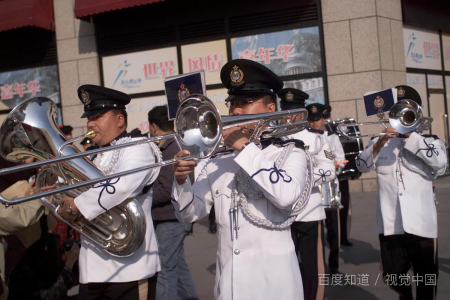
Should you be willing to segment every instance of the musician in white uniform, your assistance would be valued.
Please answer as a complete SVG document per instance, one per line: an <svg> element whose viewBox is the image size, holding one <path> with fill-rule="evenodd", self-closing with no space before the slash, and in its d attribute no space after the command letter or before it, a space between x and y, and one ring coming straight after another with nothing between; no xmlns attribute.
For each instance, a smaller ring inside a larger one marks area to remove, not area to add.
<svg viewBox="0 0 450 300"><path fill-rule="evenodd" d="M418 283L416 293L416 299L435 299L436 294L438 269L437 254L437 215L435 201L433 195L432 181L445 172L447 161L447 155L444 143L436 136L424 135L414 132L404 135L385 135L372 140L356 161L359 170L365 173L375 170L377 174L378 188L378 202L377 209L376 230L379 234L383 272L384 279L389 286L400 295L400 299L412 299L411 277L410 284L406 284L408 270L412 267ZM408 86L397 86L398 99L409 99L422 104L419 94L412 88ZM389 128L382 131L386 133L398 133L394 128ZM405 280L400 280L400 275Z"/></svg>
<svg viewBox="0 0 450 300"><path fill-rule="evenodd" d="M299 200L304 191L307 172L307 158L300 142L282 145L262 142L261 148L249 140L248 127L234 127L224 131L224 144L235 149L229 154L212 158L203 169L192 187L187 175L195 168L195 161L182 161L175 165L175 182L173 188L173 206L178 219L183 222L193 222L207 215L214 203L216 213L218 245L214 294L216 299L270 300L275 299L303 299L302 281L289 228L290 223L295 217L285 216ZM276 111L275 92L282 88L283 83L279 77L261 64L249 60L237 59L227 63L221 70L221 80L228 89L229 96L226 100L231 115L256 114ZM176 156L185 156L189 151L182 151Z"/></svg>
<svg viewBox="0 0 450 300"><path fill-rule="evenodd" d="M302 276L305 299L324 299L324 286L319 284L319 274L325 274L324 259L324 253L322 241L323 230L321 222L326 218L319 187L324 183L331 181L335 178L335 170L329 146L324 136L323 131L314 129L310 127L289 137L303 141L307 149L312 156L314 163L314 186L307 206L291 226L292 236L294 242ZM287 110L305 107L305 100L310 97L301 90L286 88L281 90L278 94L281 100L281 110ZM308 120L311 121L321 120L324 106L320 104L312 104L307 107L308 111Z"/></svg>
<svg viewBox="0 0 450 300"><path fill-rule="evenodd" d="M339 263L340 241L341 238L340 233L340 215L341 209L335 207L330 209L326 209L326 218L325 223L327 230L326 239L329 244L330 248L328 263L330 274L339 274ZM324 122L320 129L322 129L332 152L333 161L335 166L336 176L345 168L345 154L337 132L331 133L325 128L325 122L331 119L331 111L332 109L330 105L325 105L323 112L323 118ZM337 176L332 183L331 189L332 187L334 190L334 195L338 195L340 189L340 185Z"/></svg>
<svg viewBox="0 0 450 300"><path fill-rule="evenodd" d="M141 205L145 213L146 223L146 231L144 240L141 246L135 253L128 257L115 257L102 250L82 236L82 247L79 260L80 272L80 299L154 299L157 272L160 271L160 263L151 214L152 196L153 191L150 186L159 174L159 168L155 168L99 183L76 198L63 198L64 205L61 211L64 217L69 220L74 219L79 212L90 221L99 215L129 198L135 198ZM84 106L84 113L82 118L87 118L87 126L97 134L92 138L93 142L101 147L125 143L142 138L130 136L126 131L127 117L125 106L131 100L129 96L121 92L99 86L83 85L78 90L78 95ZM155 163L155 155L161 155L154 143L147 143L142 145L119 149L98 154L93 161L95 165L107 175L116 173Z"/></svg>

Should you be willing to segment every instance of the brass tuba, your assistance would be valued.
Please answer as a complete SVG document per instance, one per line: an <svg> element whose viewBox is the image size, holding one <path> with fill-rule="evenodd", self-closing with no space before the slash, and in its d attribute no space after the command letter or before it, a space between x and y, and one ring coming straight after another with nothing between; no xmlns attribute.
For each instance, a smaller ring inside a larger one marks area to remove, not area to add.
<svg viewBox="0 0 450 300"><path fill-rule="evenodd" d="M72 140L68 141L63 133L59 129L57 123L58 110L56 104L48 98L38 97L23 102L14 108L4 121L0 131L0 154L9 161L19 162L29 157L33 157L40 161L76 154L80 152L77 147L72 145ZM90 222L80 214L72 224L58 215L59 200L65 197L76 197L91 187L87 186L55 194L51 203L48 197L41 197L41 202L60 219L72 227L98 246L114 256L123 257L133 254L141 245L145 237L146 221L142 208L136 199L128 199L111 209L103 213ZM43 186L56 185L56 188L94 179L101 178L105 176L87 157L79 157L71 160L44 165L36 177L37 194Z"/></svg>

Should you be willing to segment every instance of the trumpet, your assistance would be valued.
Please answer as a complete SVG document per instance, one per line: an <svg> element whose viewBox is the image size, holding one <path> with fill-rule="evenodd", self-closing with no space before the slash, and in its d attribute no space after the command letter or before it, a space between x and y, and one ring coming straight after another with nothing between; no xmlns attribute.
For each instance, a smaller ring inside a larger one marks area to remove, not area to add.
<svg viewBox="0 0 450 300"><path fill-rule="evenodd" d="M342 123L338 124L337 129L340 133L348 139L358 139L364 137L377 137L385 135L387 133L382 133L362 135L349 135L347 130L345 128L349 127L377 125L381 124L384 128L388 128L385 124L389 123L399 134L407 134L415 131L420 132L430 129L433 118L423 116L422 108L415 101L403 99L395 103L388 113L389 120L380 120L376 122L348 123Z"/></svg>

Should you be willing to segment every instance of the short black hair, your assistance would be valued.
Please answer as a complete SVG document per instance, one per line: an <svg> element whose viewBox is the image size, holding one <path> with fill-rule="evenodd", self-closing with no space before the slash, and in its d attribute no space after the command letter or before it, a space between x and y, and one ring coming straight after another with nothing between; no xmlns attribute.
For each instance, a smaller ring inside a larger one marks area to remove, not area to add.
<svg viewBox="0 0 450 300"><path fill-rule="evenodd" d="M160 129L163 131L173 131L174 129L174 121L169 121L168 118L168 113L167 106L165 105L163 106L156 106L151 110L150 110L148 114L148 118L149 124L155 124Z"/></svg>
<svg viewBox="0 0 450 300"><path fill-rule="evenodd" d="M276 98L275 96L270 94L267 94L263 96L263 102L266 106L267 105L271 103L277 104L276 103Z"/></svg>
<svg viewBox="0 0 450 300"><path fill-rule="evenodd" d="M126 128L127 126L127 113L125 109L113 109L111 110L115 116L116 115L122 114L124 116L125 126Z"/></svg>

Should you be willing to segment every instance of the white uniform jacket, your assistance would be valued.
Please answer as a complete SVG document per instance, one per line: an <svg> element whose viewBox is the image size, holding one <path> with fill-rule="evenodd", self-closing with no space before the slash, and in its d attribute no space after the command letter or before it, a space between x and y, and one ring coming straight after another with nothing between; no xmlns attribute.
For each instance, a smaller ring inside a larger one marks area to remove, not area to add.
<svg viewBox="0 0 450 300"><path fill-rule="evenodd" d="M338 162L345 161L345 153L339 137L336 133L334 133L330 135L328 131L323 134L326 136L329 146L332 152L334 157L333 162ZM342 165L341 163L337 169L336 167L336 174L339 175L344 168L346 164L342 163Z"/></svg>
<svg viewBox="0 0 450 300"><path fill-rule="evenodd" d="M202 218L207 215L214 203L219 240L216 267L216 277L214 293L216 299L240 299L244 300L257 299L275 299L292 300L303 299L302 281L289 226L282 230L270 230L251 223L242 213L241 207L238 211L238 238L234 237L230 211L232 203L232 189L235 173L241 168L252 177L251 184L265 194L263 198L247 198L249 210L256 216L276 222L286 221L286 217L277 208L291 209L302 193L305 185L307 165L305 152L295 147L281 168L274 168L274 161L282 150L273 144L261 150L252 143L240 152L236 152L210 160L200 174L193 186L187 181L182 185L178 185L175 179L173 190L173 204L176 216L181 222L188 223Z"/></svg>
<svg viewBox="0 0 450 300"><path fill-rule="evenodd" d="M79 259L81 283L100 282L127 282L139 280L151 277L161 269L156 238L151 217L151 210L153 189L142 195L143 188L155 180L160 169L151 169L114 179L110 179L108 183L102 182L75 198L75 203L84 217L91 221L100 214L129 198L135 198L141 205L145 213L146 221L146 229L145 238L142 245L135 253L128 257L117 258L100 249L87 239L82 237L82 246ZM94 163L108 175L155 163L154 153L148 143L141 145L105 152L97 156ZM118 144L129 142L140 138L125 137L118 140Z"/></svg>
<svg viewBox="0 0 450 300"><path fill-rule="evenodd" d="M306 222L317 221L326 219L325 211L322 202L322 197L318 187L324 183L332 181L336 178L335 167L331 155L331 150L325 137L320 131L309 128L290 136L290 138L300 140L304 142L306 148L312 156L314 164L314 184L309 201L304 211L297 217L296 222Z"/></svg>
<svg viewBox="0 0 450 300"><path fill-rule="evenodd" d="M391 138L380 151L377 157L373 159L373 145L378 139L371 140L365 150L356 159L356 165L363 174L376 169L378 180L378 198L376 228L376 232L386 235L403 234L404 232L428 238L437 238L437 216L432 187L432 179L445 172L447 161L447 156L443 142L432 136L423 136L417 133L412 133L409 138Z"/></svg>

